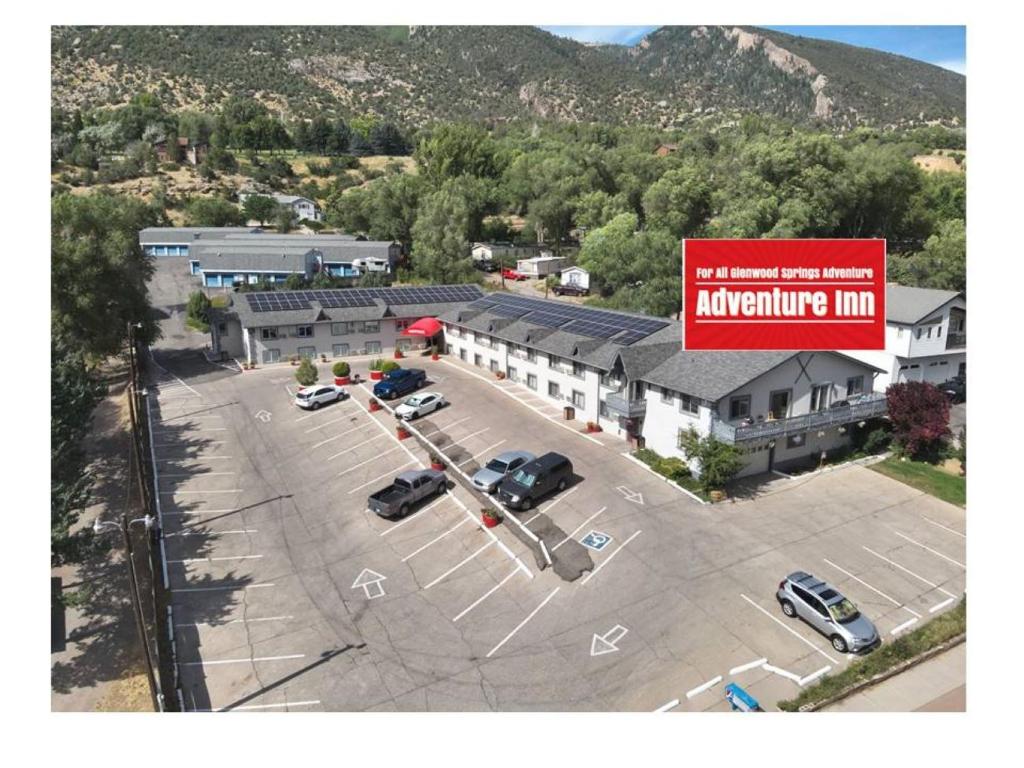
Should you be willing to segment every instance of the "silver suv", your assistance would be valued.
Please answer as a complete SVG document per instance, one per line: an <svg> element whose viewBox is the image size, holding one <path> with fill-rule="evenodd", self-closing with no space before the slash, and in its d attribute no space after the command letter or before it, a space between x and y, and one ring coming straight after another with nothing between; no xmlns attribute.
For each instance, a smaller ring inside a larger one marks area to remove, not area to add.
<svg viewBox="0 0 1024 768"><path fill-rule="evenodd" d="M835 650L841 653L853 652L858 653L869 651L880 644L880 637L873 623L862 615L851 601L839 593L836 589L805 572L797 571L789 575L780 583L776 596L785 615L792 618L799 617L828 638Z"/></svg>

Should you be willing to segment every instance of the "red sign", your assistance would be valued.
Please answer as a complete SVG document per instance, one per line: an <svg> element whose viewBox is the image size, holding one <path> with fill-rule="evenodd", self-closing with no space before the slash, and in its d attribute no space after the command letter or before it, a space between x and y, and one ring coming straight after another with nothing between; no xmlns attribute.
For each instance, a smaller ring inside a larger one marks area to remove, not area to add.
<svg viewBox="0 0 1024 768"><path fill-rule="evenodd" d="M885 348L885 241L880 239L813 240L756 240L684 240L683 245L683 347L687 350L880 350Z"/></svg>

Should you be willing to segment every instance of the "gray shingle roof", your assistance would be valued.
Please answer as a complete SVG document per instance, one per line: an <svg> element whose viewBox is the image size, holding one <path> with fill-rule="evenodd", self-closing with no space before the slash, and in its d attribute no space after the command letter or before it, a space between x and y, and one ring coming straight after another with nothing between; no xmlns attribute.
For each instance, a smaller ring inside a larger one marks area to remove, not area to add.
<svg viewBox="0 0 1024 768"><path fill-rule="evenodd" d="M307 256L313 250L307 246L294 247L280 244L236 245L231 241L223 240L209 243L201 243L190 250L190 257L199 261L200 267L203 271L275 271L304 273Z"/></svg>
<svg viewBox="0 0 1024 768"><path fill-rule="evenodd" d="M260 232L259 227L151 227L140 230L139 235L139 241L141 245L162 244L189 244L198 240L218 240L234 235L242 234L249 235Z"/></svg>
<svg viewBox="0 0 1024 768"><path fill-rule="evenodd" d="M956 291L920 288L905 286L894 284L888 284L886 291L886 318L888 322L912 325L924 319L929 315L955 298L964 295Z"/></svg>

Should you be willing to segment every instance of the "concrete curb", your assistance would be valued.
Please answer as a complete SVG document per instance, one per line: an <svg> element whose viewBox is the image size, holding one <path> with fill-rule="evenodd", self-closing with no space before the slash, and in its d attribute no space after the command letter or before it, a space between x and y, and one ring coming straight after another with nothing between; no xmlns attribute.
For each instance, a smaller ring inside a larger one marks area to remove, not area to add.
<svg viewBox="0 0 1024 768"><path fill-rule="evenodd" d="M628 452L619 454L628 460L638 465L666 483L674 487L697 502L703 505L710 505L711 502L703 500L697 495L668 478L655 471L645 463L633 456Z"/></svg>
<svg viewBox="0 0 1024 768"><path fill-rule="evenodd" d="M947 640L943 643L897 665L866 680L853 685L826 699L801 706L797 712L809 712L818 711L850 696L887 680L952 648L966 641L966 632Z"/></svg>

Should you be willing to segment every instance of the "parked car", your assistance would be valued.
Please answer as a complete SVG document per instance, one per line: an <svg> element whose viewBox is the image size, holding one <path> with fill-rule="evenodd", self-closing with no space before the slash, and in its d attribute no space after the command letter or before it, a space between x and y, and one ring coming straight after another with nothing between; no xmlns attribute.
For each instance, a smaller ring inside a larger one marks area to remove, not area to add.
<svg viewBox="0 0 1024 768"><path fill-rule="evenodd" d="M589 295L589 290L578 285L574 284L561 284L554 286L552 290L555 295L560 296L566 295L571 296L585 296Z"/></svg>
<svg viewBox="0 0 1024 768"><path fill-rule="evenodd" d="M382 399L392 399L405 395L418 389L426 384L426 372L421 369L403 369L399 368L392 371L384 376L373 388L373 395Z"/></svg>
<svg viewBox="0 0 1024 768"><path fill-rule="evenodd" d="M474 267L480 271L491 273L498 271L500 265L494 261L488 260L474 260Z"/></svg>
<svg viewBox="0 0 1024 768"><path fill-rule="evenodd" d="M368 508L381 517L390 518L405 516L415 504L425 498L447 492L447 479L443 472L431 469L405 471L398 475L390 485L371 494L368 498Z"/></svg>
<svg viewBox="0 0 1024 768"><path fill-rule="evenodd" d="M471 481L474 487L487 493L494 493L501 481L524 464L535 460L535 455L526 451L507 451L496 456L489 461L471 477Z"/></svg>
<svg viewBox="0 0 1024 768"><path fill-rule="evenodd" d="M563 491L573 476L573 466L568 458L558 453L550 452L521 466L499 483L498 490L498 499L507 507L514 509L528 510L538 501L553 491Z"/></svg>
<svg viewBox="0 0 1024 768"><path fill-rule="evenodd" d="M395 416L408 421L431 413L449 404L439 392L421 392L407 399L395 409Z"/></svg>
<svg viewBox="0 0 1024 768"><path fill-rule="evenodd" d="M295 396L294 403L300 408L316 410L324 404L345 399L349 396L345 388L332 384L323 384L300 388Z"/></svg>
<svg viewBox="0 0 1024 768"><path fill-rule="evenodd" d="M791 618L800 618L827 637L835 650L841 653L862 653L873 649L881 643L880 635L872 622L862 615L853 603L834 588L803 571L795 571L780 582L776 596L785 615Z"/></svg>
<svg viewBox="0 0 1024 768"><path fill-rule="evenodd" d="M966 376L957 376L937 386L944 393L951 402L955 404L966 402Z"/></svg>
<svg viewBox="0 0 1024 768"><path fill-rule="evenodd" d="M518 281L527 280L528 276L514 269L508 268L504 268L502 271L502 277L509 280Z"/></svg>

